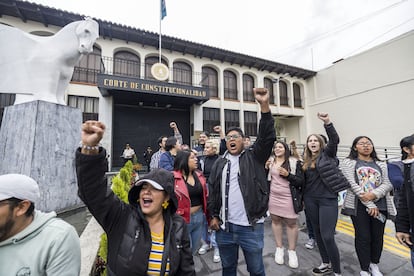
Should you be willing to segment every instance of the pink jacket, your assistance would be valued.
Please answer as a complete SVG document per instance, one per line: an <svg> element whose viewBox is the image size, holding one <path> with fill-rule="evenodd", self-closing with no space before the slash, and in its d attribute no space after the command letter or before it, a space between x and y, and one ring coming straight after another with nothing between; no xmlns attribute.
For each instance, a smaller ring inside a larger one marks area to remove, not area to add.
<svg viewBox="0 0 414 276"><path fill-rule="evenodd" d="M176 213L182 216L186 222L186 223L190 223L190 219L191 215L190 211L191 207L191 201L189 196L187 187L182 174L180 171L173 171L174 176L175 180L175 193L177 197L178 201L178 207ZM207 195L208 197L207 191L206 180L202 172L197 170L195 172L197 176L201 183L203 191L203 211L208 219L207 212Z"/></svg>

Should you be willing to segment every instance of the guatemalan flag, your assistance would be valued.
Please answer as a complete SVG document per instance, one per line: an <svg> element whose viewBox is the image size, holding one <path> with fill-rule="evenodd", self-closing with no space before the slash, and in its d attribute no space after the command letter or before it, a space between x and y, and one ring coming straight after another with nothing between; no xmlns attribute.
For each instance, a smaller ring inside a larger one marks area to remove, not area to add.
<svg viewBox="0 0 414 276"><path fill-rule="evenodd" d="M160 0L161 2L161 12L160 10L161 14L161 21L167 14L165 0Z"/></svg>

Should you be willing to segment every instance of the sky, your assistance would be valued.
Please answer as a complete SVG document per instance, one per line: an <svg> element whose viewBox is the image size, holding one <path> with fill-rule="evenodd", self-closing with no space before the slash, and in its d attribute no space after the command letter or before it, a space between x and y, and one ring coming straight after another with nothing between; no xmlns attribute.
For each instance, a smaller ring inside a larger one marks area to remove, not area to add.
<svg viewBox="0 0 414 276"><path fill-rule="evenodd" d="M317 71L330 66L333 62L352 56L414 29L414 0L254 0L166 0L167 16L160 22L160 0L118 0L114 1L104 0L32 0L28 1L47 6L149 31L159 33L161 26L161 34L187 40L198 43L308 69Z"/></svg>

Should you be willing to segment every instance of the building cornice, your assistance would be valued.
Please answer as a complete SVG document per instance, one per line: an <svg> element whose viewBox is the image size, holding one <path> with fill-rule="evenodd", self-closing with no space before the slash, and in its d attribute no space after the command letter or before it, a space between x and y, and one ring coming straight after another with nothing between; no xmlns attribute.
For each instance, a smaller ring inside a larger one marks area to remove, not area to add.
<svg viewBox="0 0 414 276"><path fill-rule="evenodd" d="M293 77L307 79L316 75L315 71L305 69L276 62L256 57L226 50L189 41L169 36L163 36L162 49L181 53L184 55L192 55L196 57L204 58L228 63L232 65L238 65L256 69L260 71L267 71L271 73L284 74L288 74ZM23 22L32 21L39 22L46 26L52 25L62 27L72 22L84 19L86 16L65 11L33 3L13 0L0 0L0 17L4 15L20 18ZM96 18L92 18L99 23L100 33L101 37L105 39L117 39L125 41L126 43L133 42L144 45L151 46L158 49L158 44L159 34L111 22Z"/></svg>

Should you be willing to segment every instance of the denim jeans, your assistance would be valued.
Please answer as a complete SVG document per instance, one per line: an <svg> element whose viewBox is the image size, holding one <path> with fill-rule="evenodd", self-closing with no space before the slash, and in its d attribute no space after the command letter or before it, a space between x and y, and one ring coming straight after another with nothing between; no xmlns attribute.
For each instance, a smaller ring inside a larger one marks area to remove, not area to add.
<svg viewBox="0 0 414 276"><path fill-rule="evenodd" d="M413 268L414 268L414 247L412 247L411 250L411 260Z"/></svg>
<svg viewBox="0 0 414 276"><path fill-rule="evenodd" d="M263 262L264 232L264 227L263 223L259 223L254 226L241 226L229 223L228 232L226 231L220 230L216 232L216 241L219 247L222 266L222 276L237 276L237 270L239 245L243 251L243 252L247 266L247 269L251 275L265 275L264 263Z"/></svg>
<svg viewBox="0 0 414 276"><path fill-rule="evenodd" d="M191 213L190 223L187 224L188 232L190 236L190 243L192 251L192 254L195 255L200 246L200 245L204 223L203 225L204 215L202 209L201 209L196 212L192 214Z"/></svg>
<svg viewBox="0 0 414 276"><path fill-rule="evenodd" d="M210 240L211 244L213 247L217 247L216 236L216 231L212 230L210 233Z"/></svg>
<svg viewBox="0 0 414 276"><path fill-rule="evenodd" d="M205 243L210 244L210 234L208 230L208 224L207 220L204 215L203 221L202 238L202 239Z"/></svg>

